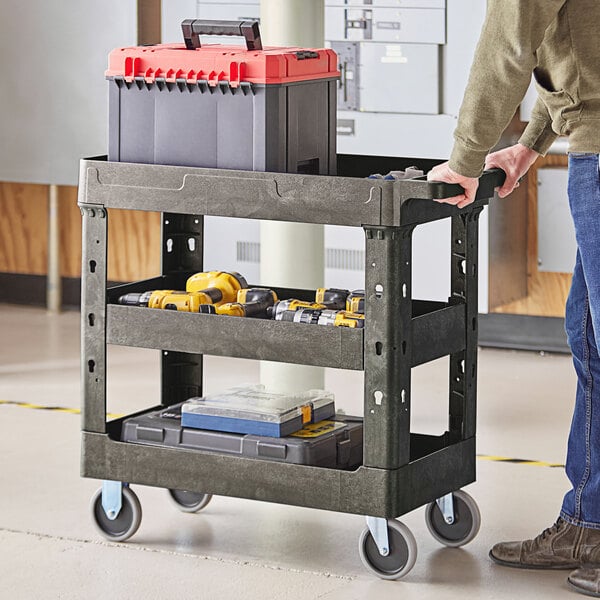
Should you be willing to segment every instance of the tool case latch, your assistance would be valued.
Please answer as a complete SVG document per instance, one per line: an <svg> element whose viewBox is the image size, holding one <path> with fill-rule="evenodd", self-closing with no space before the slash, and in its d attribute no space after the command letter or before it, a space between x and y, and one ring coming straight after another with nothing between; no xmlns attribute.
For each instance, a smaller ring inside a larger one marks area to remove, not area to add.
<svg viewBox="0 0 600 600"><path fill-rule="evenodd" d="M281 444L276 444L267 442L259 441L257 445L257 450L258 456L272 458L281 459L285 459L286 455L286 446Z"/></svg>
<svg viewBox="0 0 600 600"><path fill-rule="evenodd" d="M349 464L352 447L350 439L345 439L337 442L337 466L345 466Z"/></svg>

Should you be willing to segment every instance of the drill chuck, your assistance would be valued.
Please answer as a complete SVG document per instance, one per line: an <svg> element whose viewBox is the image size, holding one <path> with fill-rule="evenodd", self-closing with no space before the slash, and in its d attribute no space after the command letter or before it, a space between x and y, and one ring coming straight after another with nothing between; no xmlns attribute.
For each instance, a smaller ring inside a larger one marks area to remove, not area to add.
<svg viewBox="0 0 600 600"><path fill-rule="evenodd" d="M123 295L118 298L118 304L130 306L134 306L147 307L150 299L153 293L151 290L146 292L138 293L130 293Z"/></svg>

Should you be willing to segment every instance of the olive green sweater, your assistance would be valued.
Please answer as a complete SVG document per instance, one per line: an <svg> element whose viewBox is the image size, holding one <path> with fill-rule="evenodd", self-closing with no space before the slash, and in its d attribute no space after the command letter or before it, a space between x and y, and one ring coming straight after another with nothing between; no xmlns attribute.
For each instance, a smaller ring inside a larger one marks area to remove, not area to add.
<svg viewBox="0 0 600 600"><path fill-rule="evenodd" d="M527 90L533 72L538 96L530 121L519 142L541 154L545 154L557 135L568 135L570 151L600 152L600 0L488 0L487 15L476 51L455 134L455 143L450 160L450 167L463 176L476 177L481 174L487 153L494 147L515 113Z"/></svg>

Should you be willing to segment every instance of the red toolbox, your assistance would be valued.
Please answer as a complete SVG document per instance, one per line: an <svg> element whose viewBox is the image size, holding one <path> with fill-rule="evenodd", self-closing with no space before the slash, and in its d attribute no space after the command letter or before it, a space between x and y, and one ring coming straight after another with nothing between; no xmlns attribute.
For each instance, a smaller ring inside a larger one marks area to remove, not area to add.
<svg viewBox="0 0 600 600"><path fill-rule="evenodd" d="M106 76L109 81L109 160L116 161L263 171L335 174L336 154L336 88L339 75L336 55L331 49L262 48L257 22L185 20L182 24L185 43L119 48L111 51ZM201 34L224 35L243 35L246 39L246 47L199 43Z"/></svg>

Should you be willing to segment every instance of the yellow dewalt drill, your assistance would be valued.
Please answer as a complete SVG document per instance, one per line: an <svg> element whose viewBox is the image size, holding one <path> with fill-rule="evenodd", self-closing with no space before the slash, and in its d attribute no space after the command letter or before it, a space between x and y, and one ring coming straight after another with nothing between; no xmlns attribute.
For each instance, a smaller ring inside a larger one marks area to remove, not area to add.
<svg viewBox="0 0 600 600"><path fill-rule="evenodd" d="M193 274L186 282L186 291L170 290L157 290L140 293L125 294L118 299L119 304L181 311L186 312L200 312L200 307L209 304L213 304L218 307L224 304L234 302L237 298L238 291L243 288L247 288L246 280L239 273L231 272L212 271Z"/></svg>
<svg viewBox="0 0 600 600"><path fill-rule="evenodd" d="M280 311L275 317L276 320L299 323L322 325L331 325L340 327L359 328L364 328L364 315L342 310L321 309L307 308L299 308L295 310L288 310Z"/></svg>
<svg viewBox="0 0 600 600"><path fill-rule="evenodd" d="M313 302L304 301L296 299L289 299L276 302L272 306L267 309L267 314L271 319L281 320L277 317L284 312L293 311L300 309L322 309L326 308L324 304Z"/></svg>

